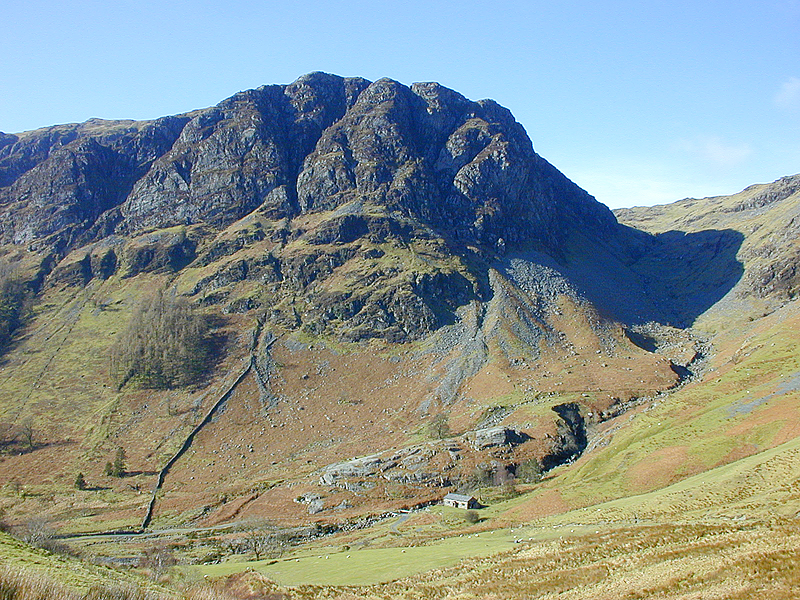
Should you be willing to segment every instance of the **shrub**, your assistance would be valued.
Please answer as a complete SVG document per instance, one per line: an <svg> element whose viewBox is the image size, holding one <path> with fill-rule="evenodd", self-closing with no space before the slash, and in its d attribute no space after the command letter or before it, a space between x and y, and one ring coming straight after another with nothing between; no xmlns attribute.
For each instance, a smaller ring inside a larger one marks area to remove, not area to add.
<svg viewBox="0 0 800 600"><path fill-rule="evenodd" d="M67 556L74 556L75 552L66 544L60 541L57 537L57 533L48 519L42 515L31 519L11 531L13 535L31 545L48 551L52 553Z"/></svg>
<svg viewBox="0 0 800 600"><path fill-rule="evenodd" d="M154 580L160 579L167 571L171 567L177 564L177 560L171 548L164 546L154 546L144 550L139 560L139 566L149 570Z"/></svg>
<svg viewBox="0 0 800 600"><path fill-rule="evenodd" d="M525 459L516 468L515 474L517 480L523 483L535 483L541 480L542 476L542 469L539 463L536 459Z"/></svg>
<svg viewBox="0 0 800 600"><path fill-rule="evenodd" d="M436 440L449 438L451 436L451 432L448 421L448 417L446 413L441 413L436 415L429 424L429 430L431 438Z"/></svg>
<svg viewBox="0 0 800 600"><path fill-rule="evenodd" d="M125 462L126 456L123 448L121 447L117 449L113 463L111 463L110 475L114 477L123 477L126 472L126 466Z"/></svg>
<svg viewBox="0 0 800 600"><path fill-rule="evenodd" d="M494 479L494 472L491 467L484 465L479 465L471 472L461 479L459 487L459 491L463 493L470 493L484 487L489 487L493 485Z"/></svg>

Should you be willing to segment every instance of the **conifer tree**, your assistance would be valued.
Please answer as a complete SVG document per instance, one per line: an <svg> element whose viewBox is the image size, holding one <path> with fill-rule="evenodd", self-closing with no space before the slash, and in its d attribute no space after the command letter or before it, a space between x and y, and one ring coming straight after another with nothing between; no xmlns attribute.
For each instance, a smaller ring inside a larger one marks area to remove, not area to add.
<svg viewBox="0 0 800 600"><path fill-rule="evenodd" d="M126 472L125 458L126 460L124 449L120 447L116 450L115 458L111 466L111 475L115 477L123 477Z"/></svg>

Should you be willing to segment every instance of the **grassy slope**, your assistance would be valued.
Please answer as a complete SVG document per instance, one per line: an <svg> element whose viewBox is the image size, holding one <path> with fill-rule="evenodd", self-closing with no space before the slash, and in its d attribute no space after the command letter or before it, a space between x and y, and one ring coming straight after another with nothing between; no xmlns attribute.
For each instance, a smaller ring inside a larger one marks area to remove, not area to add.
<svg viewBox="0 0 800 600"><path fill-rule="evenodd" d="M157 392L138 390L116 391L108 376L109 350L116 332L122 330L140 299L167 282L164 276L142 275L129 279L113 278L104 282L93 281L85 288L68 287L48 289L34 308L34 319L5 357L0 380L0 421L18 426L29 421L33 427L36 451L0 457L0 507L7 509L6 516L11 522L44 512L64 521L63 528L70 531L139 526L147 498L145 493L154 483L153 475L176 449L186 432L202 415L218 387L225 384L224 376L196 389ZM103 468L120 446L125 448L130 477L115 479L103 476ZM73 489L77 472L83 472L93 491L80 492ZM235 351L220 368L222 374L240 369Z"/></svg>
<svg viewBox="0 0 800 600"><path fill-rule="evenodd" d="M616 210L615 214L621 223L655 234L673 231L685 232L690 235L710 230L733 232L743 238L736 257L745 270L744 276L726 296L697 320L695 326L714 333L724 331L739 318L758 318L774 310L787 298L781 294L762 294L757 274L772 265L787 265L796 262L800 246L797 228L800 218L800 176L795 175L767 184L753 185L734 195L699 199L688 199L666 205Z"/></svg>
<svg viewBox="0 0 800 600"><path fill-rule="evenodd" d="M381 598L453 584L454 594L497 593L504 597L523 596L534 588L542 594L568 592L575 582L584 581L584 588L570 591L573 597L633 597L648 585L665 598L681 592L714 590L724 597L746 597L747 585L774 588L776 598L798 570L787 554L800 546L794 520L798 507L798 374L800 370L800 309L795 302L764 318L751 321L727 318L724 331L715 340L717 356L705 378L651 405L625 415L595 430L597 445L575 464L558 470L529 494L484 511L489 520L481 527L524 525L514 536L528 536L525 546L508 549L509 532L487 537L426 542L449 533L437 525L420 526L407 542L431 544L408 548L369 548L348 553L318 547L316 556L293 556L274 565L243 563L230 569L256 566L286 583L367 583L405 576L412 577L398 584L358 590ZM93 331L91 298L51 296L51 305L39 309L58 312L57 328L37 330L30 334L55 343L40 350L15 355L29 375L6 379L7 397L22 395L26 402L7 404L21 413L54 397L56 390L36 387L43 373L70 383L69 362L101 360L61 335L64 329ZM79 386L85 400L112 417L115 399ZM702 318L698 324L710 330L722 331L723 315ZM450 568L462 556L481 556L505 550L492 560L478 559ZM348 591L300 589L301 594L333 593L346 595ZM70 358L53 371L55 356ZM428 575L412 575L433 566L440 569ZM683 219L670 208L665 219ZM526 577L507 577L512 567ZM209 572L220 575L226 568L215 567ZM368 571L375 575L353 578ZM552 540L555 531L564 539ZM775 577L774 568L785 572Z"/></svg>
<svg viewBox="0 0 800 600"><path fill-rule="evenodd" d="M688 476L777 445L798 436L798 412L800 364L800 306L788 306L751 330L743 341L739 335L725 342L714 369L701 381L690 385L645 410L623 415L609 428L608 445L599 451L589 453L572 468L559 477L557 487L571 504L595 503L600 500L653 490Z"/></svg>
<svg viewBox="0 0 800 600"><path fill-rule="evenodd" d="M347 540L352 547L330 545L309 548L275 562L265 561L204 567L202 573L217 576L252 568L285 585L309 584L323 588L299 587L290 591L302 597L411 597L415 598L438 597L445 588L455 597L520 598L536 597L607 598L663 597L682 598L692 593L705 597L747 598L758 592L763 598L790 598L800 575L796 552L800 544L800 524L795 517L800 510L800 437L777 446L686 478L668 486L639 494L618 493L618 499L592 505L598 487L589 482L576 483L586 464L570 466L528 494L481 511L487 522L458 533L458 525L447 531L437 509L433 522L400 527L400 535L373 538L371 546L394 545L360 549L355 540ZM584 508L536 518L536 506L551 502L547 494L555 492L580 495ZM611 447L585 462L598 461L617 451ZM514 521L517 527L481 531ZM355 589L330 588L342 584L362 586ZM651 429L650 423L639 422L638 428Z"/></svg>
<svg viewBox="0 0 800 600"><path fill-rule="evenodd" d="M350 548L346 545L315 545L294 553L279 560L237 561L195 568L198 572L211 577L218 577L248 569L256 570L283 585L313 584L318 585L367 585L389 581L435 568L449 567L464 559L491 555L513 548L513 535L506 530L470 533L465 536L449 537L435 542L422 545ZM398 544L399 538L391 541Z"/></svg>
<svg viewBox="0 0 800 600"><path fill-rule="evenodd" d="M683 597L688 593L745 598L759 590L760 597L791 597L799 569L793 553L800 545L800 533L794 517L800 512L800 434L798 408L800 397L800 305L794 301L765 317L729 311L743 302L717 307L698 321L698 327L716 335L716 357L703 379L595 430L595 447L573 465L558 470L529 494L484 511L490 519L486 526L517 525L516 536L528 536L531 548L486 560L480 559L423 575L410 575L425 569L424 558L407 560L401 549L387 549L381 566L368 555L363 558L378 578L405 571L410 578L390 585L358 589L357 595L426 597L447 584L454 598L503 588L502 597L550 596L569 597ZM339 575L313 570L313 558L292 559L263 568L285 582L328 583L343 581ZM653 222L695 223L695 228L733 226L734 217L685 213L696 205L688 201L688 206L663 207L663 214ZM777 212L753 211L738 226L741 231L774 227L793 207L779 204ZM720 199L717 203L741 203L764 189L762 185L734 199ZM351 559L330 556L344 569L358 554L351 553ZM512 565L515 573L526 571L526 578L507 576ZM751 239L742 246L745 252L759 241ZM349 568L360 573L361 560ZM554 531L562 540L552 542Z"/></svg>
<svg viewBox="0 0 800 600"><path fill-rule="evenodd" d="M394 521L348 537L324 541L275 561L226 563L202 568L202 573L214 577L252 568L284 585L322 586L292 588L291 593L304 597L438 597L445 588L455 597L556 597L588 598L713 596L745 598L759 590L765 598L789 597L799 571L794 552L800 545L800 486L800 437L794 429L800 392L800 306L791 305L727 341L706 380L690 385L644 410L624 415L604 432L610 443L595 448L574 464L560 469L524 495L481 510L483 523L471 527L461 522L458 510L443 514L439 508L417 515L391 532ZM340 585L367 586L343 589Z"/></svg>
<svg viewBox="0 0 800 600"><path fill-rule="evenodd" d="M294 597L389 598L436 598L447 590L449 597L574 598L708 597L747 598L756 593L765 598L791 598L800 576L796 550L800 545L800 525L794 516L800 508L800 440L795 439L772 449L699 474L662 489L540 519L510 529L479 531L492 523L461 530L453 528L446 539L425 541L443 533L441 509L434 510L435 519L427 524L401 526L390 547L315 546L274 561L231 563L199 569L213 578L251 568L285 585L301 586L285 590ZM481 512L501 521L531 499L522 497Z"/></svg>
<svg viewBox="0 0 800 600"><path fill-rule="evenodd" d="M48 552L28 545L0 531L0 582L5 573L26 574L29 579L39 577L55 579L68 592L83 594L93 588L110 588L133 587L148 591L167 593L167 590L151 583L144 579L106 567L94 565L81 560Z"/></svg>

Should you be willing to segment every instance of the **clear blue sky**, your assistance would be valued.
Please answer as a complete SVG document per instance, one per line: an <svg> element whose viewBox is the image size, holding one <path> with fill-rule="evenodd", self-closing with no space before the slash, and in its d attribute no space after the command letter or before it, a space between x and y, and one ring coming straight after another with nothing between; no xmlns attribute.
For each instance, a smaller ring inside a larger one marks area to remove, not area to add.
<svg viewBox="0 0 800 600"><path fill-rule="evenodd" d="M230 0L226 3L195 0L6 0L0 4L0 131L17 132L57 123L82 121L92 117L145 119L210 106L240 90L270 83L287 83L312 70L376 79L387 75L405 84L435 80L473 99L491 97L507 107L526 128L538 152L601 201L613 207L668 202L685 197L733 193L750 184L800 172L800 0L654 1L629 0L463 1L412 0L280 1Z"/></svg>

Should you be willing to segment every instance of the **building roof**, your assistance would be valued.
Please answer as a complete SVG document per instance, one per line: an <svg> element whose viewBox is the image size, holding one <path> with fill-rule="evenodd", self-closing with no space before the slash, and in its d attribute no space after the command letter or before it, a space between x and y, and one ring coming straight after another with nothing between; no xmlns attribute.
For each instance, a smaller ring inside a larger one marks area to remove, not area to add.
<svg viewBox="0 0 800 600"><path fill-rule="evenodd" d="M443 498L446 500L451 500L459 502L467 502L474 499L474 497L461 494L453 493L449 493Z"/></svg>

